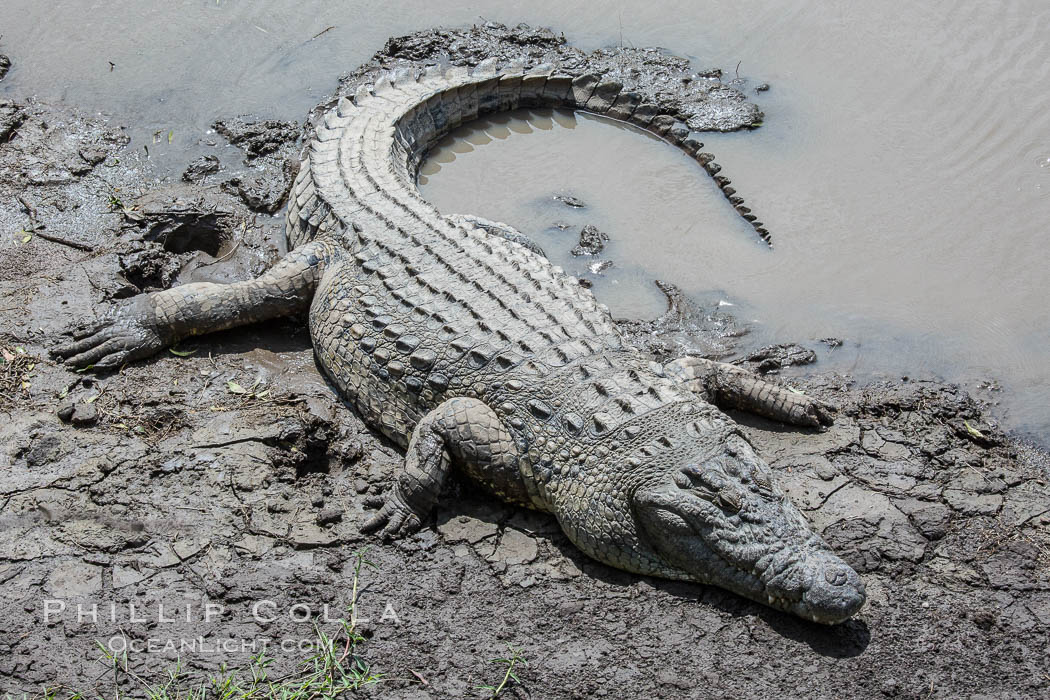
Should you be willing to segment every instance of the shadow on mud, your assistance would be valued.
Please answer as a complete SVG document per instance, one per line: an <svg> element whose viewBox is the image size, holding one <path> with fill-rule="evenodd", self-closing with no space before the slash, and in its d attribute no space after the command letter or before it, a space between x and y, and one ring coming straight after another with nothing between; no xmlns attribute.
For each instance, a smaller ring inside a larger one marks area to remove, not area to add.
<svg viewBox="0 0 1050 700"><path fill-rule="evenodd" d="M823 656L833 658L849 658L861 655L867 648L871 639L871 634L866 622L855 618L833 626L822 625L806 621L756 605L756 612L774 630L783 637L805 643L815 652Z"/></svg>
<svg viewBox="0 0 1050 700"><path fill-rule="evenodd" d="M544 516L547 526L527 533L538 540L544 541L578 568L586 577L598 580L614 589L620 589L623 597L635 598L640 588L650 588L687 605L695 605L695 613L688 616L712 622L708 634L717 634L727 627L724 613L733 618L750 618L763 621L766 627L760 629L750 626L749 635L757 641L774 635L804 643L816 653L829 658L849 658L863 654L872 639L868 626L864 620L852 619L835 626L820 625L765 606L716 586L680 581L667 580L633 574L610 567L588 557L569 541L552 516ZM488 524L502 536L511 519L523 510L506 506L490 510L491 499L475 486L457 478L458 483L442 495L442 503L456 503L455 511L469 513L478 520ZM424 528L432 526L428 521ZM610 597L621 597L613 593Z"/></svg>

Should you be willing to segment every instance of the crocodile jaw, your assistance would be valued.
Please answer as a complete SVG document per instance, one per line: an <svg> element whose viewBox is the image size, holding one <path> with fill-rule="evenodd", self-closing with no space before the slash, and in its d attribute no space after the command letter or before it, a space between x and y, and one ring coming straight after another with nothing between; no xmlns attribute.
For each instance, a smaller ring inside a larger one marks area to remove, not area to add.
<svg viewBox="0 0 1050 700"><path fill-rule="evenodd" d="M682 572L681 578L716 585L766 605L823 624L838 624L855 614L865 603L864 585L858 574L830 550L820 537L812 532L798 508L768 481L768 467L739 443L717 458L717 464L694 464L639 489L634 496L634 512L640 535L666 565ZM767 471L758 480L766 488L756 488L754 477L742 476L763 469Z"/></svg>

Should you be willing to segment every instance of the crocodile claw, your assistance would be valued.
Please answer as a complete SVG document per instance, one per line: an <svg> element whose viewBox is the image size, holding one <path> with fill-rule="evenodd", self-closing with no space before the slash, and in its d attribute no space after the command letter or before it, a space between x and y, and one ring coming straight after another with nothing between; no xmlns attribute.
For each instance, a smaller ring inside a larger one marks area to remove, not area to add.
<svg viewBox="0 0 1050 700"><path fill-rule="evenodd" d="M369 497L365 501L366 507L379 509L372 517L361 526L360 530L365 534L377 531L384 540L400 539L420 529L422 523L420 518L403 499L396 487L386 496Z"/></svg>
<svg viewBox="0 0 1050 700"><path fill-rule="evenodd" d="M825 429L834 423L834 416L838 409L833 405L811 398L805 408L805 413L812 426L819 429Z"/></svg>
<svg viewBox="0 0 1050 700"><path fill-rule="evenodd" d="M51 354L72 367L91 367L96 370L113 370L125 364L154 354L169 344L167 339L162 336L155 322L155 315L150 304L143 297L113 311L104 320L75 328L69 331L72 341L52 349Z"/></svg>

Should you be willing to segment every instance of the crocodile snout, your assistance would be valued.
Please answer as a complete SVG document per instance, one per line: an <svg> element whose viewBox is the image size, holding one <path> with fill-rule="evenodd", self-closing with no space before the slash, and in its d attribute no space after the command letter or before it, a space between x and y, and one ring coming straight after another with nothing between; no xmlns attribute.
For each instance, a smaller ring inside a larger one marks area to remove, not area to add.
<svg viewBox="0 0 1050 700"><path fill-rule="evenodd" d="M813 576L811 585L804 593L799 614L820 623L831 624L843 621L857 613L864 604L866 599L864 583L858 574L850 567L836 557L829 556L830 561L825 560L818 564L822 569L822 575Z"/></svg>

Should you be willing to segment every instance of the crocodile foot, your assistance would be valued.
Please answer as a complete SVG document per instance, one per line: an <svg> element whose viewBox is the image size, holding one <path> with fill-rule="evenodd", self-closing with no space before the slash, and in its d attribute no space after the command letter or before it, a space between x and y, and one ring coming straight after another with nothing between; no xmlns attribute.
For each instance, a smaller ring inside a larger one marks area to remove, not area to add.
<svg viewBox="0 0 1050 700"><path fill-rule="evenodd" d="M376 496L365 499L365 507L379 510L367 521L360 528L361 532L368 533L379 531L381 537L385 540L400 539L420 529L422 523L420 518L412 508L405 502L396 488L384 496Z"/></svg>
<svg viewBox="0 0 1050 700"><path fill-rule="evenodd" d="M53 356L63 359L67 365L77 367L91 367L96 370L109 370L118 368L124 364L153 355L170 343L156 323L156 315L149 299L143 295L113 310L101 321L76 327L66 332L73 340L51 350Z"/></svg>
<svg viewBox="0 0 1050 700"><path fill-rule="evenodd" d="M668 363L664 368L668 376L681 382L685 387L709 401L724 407L742 410L790 424L821 430L833 424L836 408L792 389L788 386L765 379L734 365L710 360L695 356L687 356Z"/></svg>

